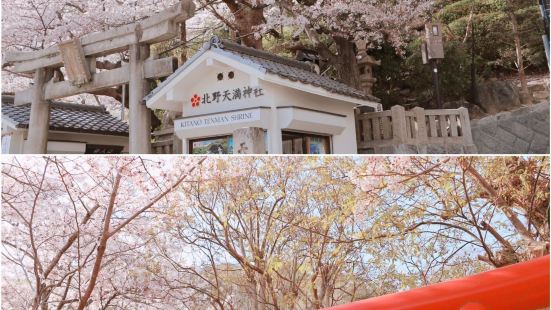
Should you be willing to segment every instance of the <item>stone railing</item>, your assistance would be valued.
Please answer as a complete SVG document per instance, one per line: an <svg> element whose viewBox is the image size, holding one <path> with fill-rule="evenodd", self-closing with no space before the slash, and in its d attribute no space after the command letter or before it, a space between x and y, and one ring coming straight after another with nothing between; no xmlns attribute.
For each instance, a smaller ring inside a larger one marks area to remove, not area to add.
<svg viewBox="0 0 551 310"><path fill-rule="evenodd" d="M174 134L174 128L169 128L167 129L160 130L152 133L153 142L152 143L152 154L176 154L180 153L176 151L174 146L180 144L175 142L176 140L179 141Z"/></svg>
<svg viewBox="0 0 551 310"><path fill-rule="evenodd" d="M428 110L418 107L407 112L402 106L393 106L391 110L360 114L356 116L357 124L357 142L360 153L471 153L476 152L472 138L469 115L467 108L451 109Z"/></svg>

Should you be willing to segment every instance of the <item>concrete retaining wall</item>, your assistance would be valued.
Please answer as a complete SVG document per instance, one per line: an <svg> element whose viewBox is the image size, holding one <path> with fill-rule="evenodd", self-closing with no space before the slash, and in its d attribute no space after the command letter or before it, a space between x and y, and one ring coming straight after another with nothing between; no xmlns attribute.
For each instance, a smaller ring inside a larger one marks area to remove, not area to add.
<svg viewBox="0 0 551 310"><path fill-rule="evenodd" d="M472 120L471 124L473 140L480 154L549 154L550 148L549 146L550 136L549 128L550 124L550 109L549 102L543 102L538 104L511 111L503 112L477 120Z"/></svg>
<svg viewBox="0 0 551 310"><path fill-rule="evenodd" d="M374 150L359 150L359 154L453 154L476 154L477 152L476 147L472 145L468 146L456 144L433 144L423 145L403 144L398 145L377 148Z"/></svg>

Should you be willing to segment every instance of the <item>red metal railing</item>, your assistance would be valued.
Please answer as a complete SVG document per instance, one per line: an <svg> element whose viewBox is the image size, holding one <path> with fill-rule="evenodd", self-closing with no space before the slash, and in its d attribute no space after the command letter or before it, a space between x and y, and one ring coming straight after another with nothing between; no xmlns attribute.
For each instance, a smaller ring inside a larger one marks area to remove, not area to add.
<svg viewBox="0 0 551 310"><path fill-rule="evenodd" d="M443 309L458 310L482 310L486 309L513 310L543 309L550 306L550 260L549 255L537 259L500 268L490 271L459 279L445 282L403 292L373 298L349 304L328 308L328 310L357 310L380 309L413 310L439 310Z"/></svg>

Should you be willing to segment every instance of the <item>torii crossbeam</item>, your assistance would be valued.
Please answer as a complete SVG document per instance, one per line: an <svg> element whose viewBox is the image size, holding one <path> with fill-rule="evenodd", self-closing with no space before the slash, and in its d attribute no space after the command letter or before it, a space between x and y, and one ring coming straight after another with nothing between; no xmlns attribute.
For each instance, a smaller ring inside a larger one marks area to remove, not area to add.
<svg viewBox="0 0 551 310"><path fill-rule="evenodd" d="M178 4L150 17L134 23L105 31L89 34L80 38L60 43L42 50L29 52L6 52L3 66L13 66L12 72L21 73L34 73L34 84L31 88L16 93L15 104L31 103L31 113L27 141L29 154L46 154L49 124L49 100L91 92L122 85L129 84L129 150L131 154L148 154L151 148L150 129L151 125L150 112L143 102L143 97L148 93L147 79L154 79L167 76L173 73L177 66L175 58L150 59L150 45L176 37L179 32L178 24L184 22L195 14L195 6L192 0L181 0ZM129 65L106 71L96 72L96 58L119 52L129 50ZM54 70L64 66L68 80L57 81L54 76Z"/></svg>

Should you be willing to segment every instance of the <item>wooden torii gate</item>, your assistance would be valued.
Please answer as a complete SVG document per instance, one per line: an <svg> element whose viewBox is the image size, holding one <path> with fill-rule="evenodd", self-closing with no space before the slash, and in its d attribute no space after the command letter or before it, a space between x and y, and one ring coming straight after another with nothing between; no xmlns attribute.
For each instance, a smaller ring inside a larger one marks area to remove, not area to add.
<svg viewBox="0 0 551 310"><path fill-rule="evenodd" d="M34 86L15 94L15 104L31 103L31 111L27 141L29 154L46 154L49 125L49 100L97 91L122 85L129 84L129 153L134 154L149 154L151 147L150 129L151 125L150 112L142 100L149 90L147 80L165 77L173 73L177 66L177 61L172 57L154 59L150 57L150 45L176 37L179 32L179 25L194 15L195 7L192 0L181 0L179 3L155 15L131 24L92 34L58 44L42 50L29 52L7 52L3 66L12 66L15 73L34 73ZM129 51L129 64L111 70L96 72L96 58L127 50ZM66 80L58 81L54 74L54 70L65 66Z"/></svg>

